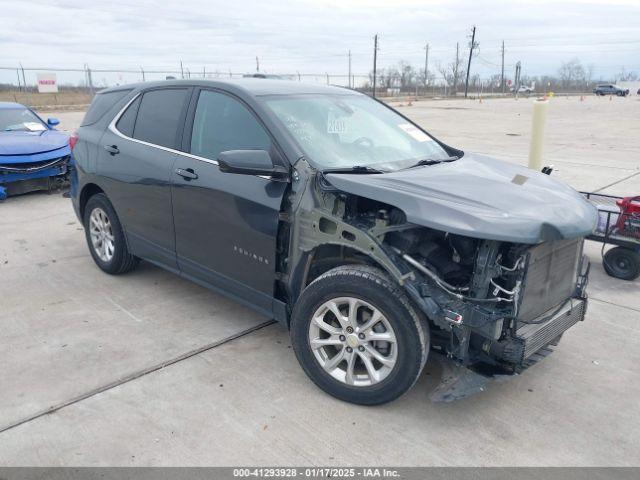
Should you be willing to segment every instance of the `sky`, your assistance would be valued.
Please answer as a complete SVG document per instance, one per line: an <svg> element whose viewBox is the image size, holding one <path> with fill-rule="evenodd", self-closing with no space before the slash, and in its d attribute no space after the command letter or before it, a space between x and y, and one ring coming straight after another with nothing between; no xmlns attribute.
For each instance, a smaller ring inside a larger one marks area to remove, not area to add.
<svg viewBox="0 0 640 480"><path fill-rule="evenodd" d="M352 53L352 73L364 77L373 69L373 35L379 36L378 67L383 68L405 60L419 68L425 67L425 44L429 44L429 70L436 72L438 64L452 61L457 41L466 56L471 28L475 24L479 53L473 60L472 71L484 78L501 71L501 42L505 42L505 68L507 76L512 76L516 61L522 61L522 75L555 74L562 62L577 58L586 66L592 66L595 78L609 78L622 70L640 72L640 0L483 1L459 0L333 0L263 1L253 0L107 1L93 2L85 0L0 0L0 66L12 69L0 71L0 81L17 83L15 68L66 68L119 69L136 71L118 75L94 72L94 81L107 83L142 80L140 70L180 70L180 64L193 75L240 73L255 72L257 56L261 72L326 75L346 77L348 70L348 51ZM82 80L82 73L59 72L59 82ZM163 78L163 74L146 73L146 79ZM36 74L27 70L27 78Z"/></svg>

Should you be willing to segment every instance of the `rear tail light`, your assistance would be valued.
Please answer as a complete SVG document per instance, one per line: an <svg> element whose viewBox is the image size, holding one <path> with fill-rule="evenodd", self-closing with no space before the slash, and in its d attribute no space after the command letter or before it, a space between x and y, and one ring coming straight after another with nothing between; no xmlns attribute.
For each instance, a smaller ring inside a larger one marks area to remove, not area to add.
<svg viewBox="0 0 640 480"><path fill-rule="evenodd" d="M69 145L71 150L73 150L79 138L77 132L75 132L70 136L69 141Z"/></svg>

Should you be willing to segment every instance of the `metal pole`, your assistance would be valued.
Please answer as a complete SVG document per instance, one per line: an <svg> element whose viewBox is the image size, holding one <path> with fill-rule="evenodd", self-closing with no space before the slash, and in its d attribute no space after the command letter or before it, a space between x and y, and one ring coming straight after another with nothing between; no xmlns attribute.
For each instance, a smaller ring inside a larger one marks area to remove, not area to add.
<svg viewBox="0 0 640 480"><path fill-rule="evenodd" d="M259 72L259 59L257 55L256 58L256 72Z"/></svg>
<svg viewBox="0 0 640 480"><path fill-rule="evenodd" d="M429 48L429 44L427 43L425 47L425 75L424 79L425 93L426 95L426 90L428 82L428 64Z"/></svg>
<svg viewBox="0 0 640 480"><path fill-rule="evenodd" d="M86 75L87 77L87 82L89 89L90 96L93 98L94 94L94 90L92 82L91 70L88 65L89 64L85 64Z"/></svg>
<svg viewBox="0 0 640 480"><path fill-rule="evenodd" d="M20 68L22 72L22 77L24 90L26 93L27 89L27 85L25 76L25 72L23 67L21 63L20 64Z"/></svg>
<svg viewBox="0 0 640 480"><path fill-rule="evenodd" d="M504 95L505 91L504 70L504 56L505 52L504 41L502 41L502 58L501 77L501 86L502 92Z"/></svg>
<svg viewBox="0 0 640 480"><path fill-rule="evenodd" d="M349 49L348 56L348 87L350 88L352 87L351 76L351 52Z"/></svg>
<svg viewBox="0 0 640 480"><path fill-rule="evenodd" d="M468 90L468 86L470 70L472 56L474 47L475 47L475 37L476 27L474 26L473 25L471 42L469 55L468 64L466 75L465 86L465 98L467 98Z"/></svg>
<svg viewBox="0 0 640 480"><path fill-rule="evenodd" d="M183 64L181 60L180 61L180 66L181 74L181 78L184 79L184 73Z"/></svg>
<svg viewBox="0 0 640 480"><path fill-rule="evenodd" d="M373 96L375 99L376 95L376 87L377 65L377 61L378 39L378 35L376 34L374 38L374 54L373 75Z"/></svg>
<svg viewBox="0 0 640 480"><path fill-rule="evenodd" d="M142 66L141 68L140 66L140 68L142 75L142 81L144 82L146 81L145 77L145 73Z"/></svg>

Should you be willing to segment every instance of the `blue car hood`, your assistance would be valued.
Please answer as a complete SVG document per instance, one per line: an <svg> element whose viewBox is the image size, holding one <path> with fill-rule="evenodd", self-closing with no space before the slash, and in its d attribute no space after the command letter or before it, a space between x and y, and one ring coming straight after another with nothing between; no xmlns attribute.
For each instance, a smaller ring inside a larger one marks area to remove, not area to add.
<svg viewBox="0 0 640 480"><path fill-rule="evenodd" d="M35 132L18 131L10 132L0 131L0 162L7 163L1 156L9 156L32 155L58 150L68 146L69 140L68 135L55 130L46 130Z"/></svg>
<svg viewBox="0 0 640 480"><path fill-rule="evenodd" d="M583 196L568 186L542 173L481 155L466 154L460 160L428 166L417 167L385 174L352 174L334 173L326 174L327 180L335 187L345 192L387 203L404 211L409 222L419 225L476 238L532 244L547 241L585 236L593 232L597 219L597 211Z"/></svg>

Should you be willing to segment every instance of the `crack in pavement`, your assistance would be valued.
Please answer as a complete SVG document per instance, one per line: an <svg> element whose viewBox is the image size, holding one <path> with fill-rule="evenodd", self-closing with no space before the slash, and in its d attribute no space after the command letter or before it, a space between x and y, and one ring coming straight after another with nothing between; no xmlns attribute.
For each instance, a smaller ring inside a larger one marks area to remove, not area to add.
<svg viewBox="0 0 640 480"><path fill-rule="evenodd" d="M600 188L594 191L593 193L600 192L610 187L618 184L629 179L634 177L638 175L640 175L640 172L636 172L632 174Z"/></svg>
<svg viewBox="0 0 640 480"><path fill-rule="evenodd" d="M594 301L611 305L637 312L640 312L640 308L637 308L629 306L623 305L613 302L605 300L604 300L590 296L589 299Z"/></svg>
<svg viewBox="0 0 640 480"><path fill-rule="evenodd" d="M19 426L37 419L41 417L58 411L64 408L75 404L99 394L107 391L177 363L190 358L239 338L250 334L258 330L277 323L275 320L268 320L257 325L241 331L232 335L189 351L171 359L137 371L126 376L120 379L94 389L53 406L35 413L29 416L0 427L0 434Z"/></svg>

